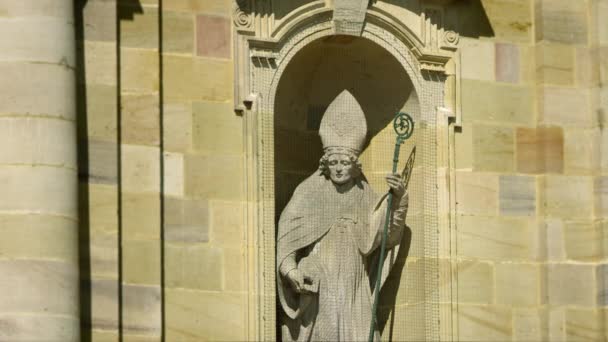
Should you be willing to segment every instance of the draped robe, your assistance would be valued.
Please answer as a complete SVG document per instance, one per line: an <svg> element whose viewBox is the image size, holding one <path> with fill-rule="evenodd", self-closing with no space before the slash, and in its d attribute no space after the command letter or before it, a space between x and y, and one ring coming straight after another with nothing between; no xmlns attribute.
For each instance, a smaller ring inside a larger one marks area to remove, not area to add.
<svg viewBox="0 0 608 342"><path fill-rule="evenodd" d="M367 341L369 332L374 289L378 265L378 252L384 226L387 203L386 196L377 196L362 176L355 180L355 186L346 193L339 193L332 182L319 172L316 172L298 186L280 218L277 240L277 276L279 300L284 313L281 321L282 341ZM398 251L398 244L401 239L407 207L407 194L392 213L387 249L387 255L383 268L381 285L388 275ZM310 292L297 293L284 278L289 271L296 267L305 275L309 276L315 280L305 286ZM375 339L379 340L379 334L376 330Z"/></svg>

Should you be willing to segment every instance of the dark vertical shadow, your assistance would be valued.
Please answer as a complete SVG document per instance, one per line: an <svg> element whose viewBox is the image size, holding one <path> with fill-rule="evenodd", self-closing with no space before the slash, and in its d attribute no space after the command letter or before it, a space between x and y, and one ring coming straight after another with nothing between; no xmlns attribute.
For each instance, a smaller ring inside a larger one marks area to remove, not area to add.
<svg viewBox="0 0 608 342"><path fill-rule="evenodd" d="M78 158L79 206L79 262L80 288L79 292L80 300L80 319L81 341L91 341L92 337L91 331L92 327L91 286L91 262L90 237L89 171L87 100L84 39L84 8L88 0L75 0L74 5L74 17L76 52L76 99L77 113L76 117Z"/></svg>
<svg viewBox="0 0 608 342"><path fill-rule="evenodd" d="M164 98L163 71L163 0L158 0L158 33L159 37L158 42L159 66L159 151L160 173L160 261L160 284L161 318L161 341L165 341L165 267L164 269L165 261L165 229L165 212L164 189L164 171L165 167L164 162Z"/></svg>

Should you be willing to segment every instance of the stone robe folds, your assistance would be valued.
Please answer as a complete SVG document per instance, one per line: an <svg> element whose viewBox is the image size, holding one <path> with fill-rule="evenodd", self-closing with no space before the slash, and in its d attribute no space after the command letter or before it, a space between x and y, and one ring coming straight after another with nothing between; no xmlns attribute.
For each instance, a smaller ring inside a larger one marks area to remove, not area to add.
<svg viewBox="0 0 608 342"><path fill-rule="evenodd" d="M362 176L348 193L338 193L332 182L318 171L298 186L280 218L277 242L277 276L279 300L284 313L281 321L282 341L366 341L368 337L379 252L387 205L386 195L381 197L377 196ZM382 285L388 275L398 251L398 245L402 235L407 207L407 193L393 212L389 233L386 258L383 268ZM305 288L311 292L296 293L284 277L289 271L296 267L306 276L312 277L313 281L305 284ZM379 340L379 334L376 330L375 340Z"/></svg>

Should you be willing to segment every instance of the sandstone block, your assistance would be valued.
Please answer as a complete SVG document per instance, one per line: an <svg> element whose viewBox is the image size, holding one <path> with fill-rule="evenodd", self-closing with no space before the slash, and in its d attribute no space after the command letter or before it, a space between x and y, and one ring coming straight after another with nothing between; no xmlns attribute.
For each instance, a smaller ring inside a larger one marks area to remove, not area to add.
<svg viewBox="0 0 608 342"><path fill-rule="evenodd" d="M504 127L484 125L475 125L473 129L473 146L474 152L473 167L475 171L486 171L509 172L514 171L514 130L510 127Z"/></svg>
<svg viewBox="0 0 608 342"><path fill-rule="evenodd" d="M598 306L604 306L608 305L608 264L603 263L596 266L596 277L597 281L596 285L598 290L597 297L597 302Z"/></svg>
<svg viewBox="0 0 608 342"><path fill-rule="evenodd" d="M196 58L180 56L165 56L164 60L164 77L165 95L167 100L193 100L226 101L232 98L233 66L231 62L223 60L214 59Z"/></svg>
<svg viewBox="0 0 608 342"><path fill-rule="evenodd" d="M600 51L596 48L580 47L576 49L576 64L575 62L576 70L576 77L577 85L582 86L595 86L599 85L600 77Z"/></svg>
<svg viewBox="0 0 608 342"><path fill-rule="evenodd" d="M0 146L6 146L0 157L0 164L39 164L52 165L76 169L76 148L71 140L66 141L66 137L74 137L76 130L76 126L74 122L62 120L27 117L8 117L0 119Z"/></svg>
<svg viewBox="0 0 608 342"><path fill-rule="evenodd" d="M606 18L608 14L608 2L604 1L598 1L597 4L597 13L599 20L597 27L599 32L598 31L598 36L599 44L604 46L608 46L608 27L602 24L602 18Z"/></svg>
<svg viewBox="0 0 608 342"><path fill-rule="evenodd" d="M208 156L192 155L185 155L185 180L186 194L198 198L236 200L243 200L243 175L244 169L242 156L238 155L227 155L212 155Z"/></svg>
<svg viewBox="0 0 608 342"><path fill-rule="evenodd" d="M164 182L163 187L164 185L163 194L170 196L182 197L184 194L184 159L183 154L166 152L163 153L164 163L164 173L163 178Z"/></svg>
<svg viewBox="0 0 608 342"><path fill-rule="evenodd" d="M192 105L189 103L165 103L164 106L163 125L164 143L164 147L166 151L184 152L189 150L192 145L192 132L193 128L192 111Z"/></svg>
<svg viewBox="0 0 608 342"><path fill-rule="evenodd" d="M88 183L95 184L113 185L117 184L118 166L118 147L115 142L111 141L98 140L92 138L87 140L86 147L88 147L88 163L84 163L84 157L81 162L79 173L84 174L88 176Z"/></svg>
<svg viewBox="0 0 608 342"><path fill-rule="evenodd" d="M473 163L473 126L469 124L462 124L461 130L455 134L455 146L458 146L455 151L455 160L456 168L460 170L467 169L472 171Z"/></svg>
<svg viewBox="0 0 608 342"><path fill-rule="evenodd" d="M136 193L158 193L160 190L160 153L158 147L152 147L146 146L121 144L122 156L122 183L124 191Z"/></svg>
<svg viewBox="0 0 608 342"><path fill-rule="evenodd" d="M0 325L4 328L0 330L0 339L7 341L31 341L45 339L59 341L78 341L80 336L80 323L78 318L55 316L31 315L32 314L20 315L11 313L0 315Z"/></svg>
<svg viewBox="0 0 608 342"><path fill-rule="evenodd" d="M243 130L241 117L235 115L231 103L193 102L193 140L194 148L198 151L206 151L216 153L243 153L243 139L237 138Z"/></svg>
<svg viewBox="0 0 608 342"><path fill-rule="evenodd" d="M225 266L226 263L223 249L215 247L211 247L203 245L167 245L165 250L166 252L166 286L170 288L181 288L202 290L209 291L219 291L223 290L225 286L224 277L225 272L238 272L238 270L228 269ZM234 264L233 260L230 264Z"/></svg>
<svg viewBox="0 0 608 342"><path fill-rule="evenodd" d="M591 307L595 305L596 301L596 289L595 266L582 264L550 264L544 267L544 276L546 290L541 291L546 295L547 303L551 305L574 305L586 307Z"/></svg>
<svg viewBox="0 0 608 342"><path fill-rule="evenodd" d="M79 108L80 115L86 114L87 136L93 139L108 141L115 141L117 138L117 87L108 85L96 84L91 83L86 85L86 108Z"/></svg>
<svg viewBox="0 0 608 342"><path fill-rule="evenodd" d="M82 258L81 262L90 262L90 273L95 276L114 277L118 277L119 264L118 255L118 247L120 243L117 232L107 232L95 230L91 230L89 233L89 241L86 241L87 245L81 247L85 248L83 252L88 250L89 256L88 255L89 260Z"/></svg>
<svg viewBox="0 0 608 342"><path fill-rule="evenodd" d="M513 341L542 341L548 339L547 325L548 323L548 316L545 310L541 309L517 309L513 311Z"/></svg>
<svg viewBox="0 0 608 342"><path fill-rule="evenodd" d="M78 215L77 200L78 187L76 171L63 168L40 166L33 167L29 166L1 166L0 171L0 186L3 194L0 198L0 211L10 211L33 212L40 214L58 215L76 219Z"/></svg>
<svg viewBox="0 0 608 342"><path fill-rule="evenodd" d="M240 247L230 247L224 248L224 291L247 291L247 285L246 281L248 276L247 271L247 249Z"/></svg>
<svg viewBox="0 0 608 342"><path fill-rule="evenodd" d="M75 109L73 98L75 86L75 79L73 70L62 65L38 63L12 62L0 63L0 72L3 76L0 80L0 113L16 115L40 115L56 117L68 120L75 120ZM33 97L37 101L31 101Z"/></svg>
<svg viewBox="0 0 608 342"><path fill-rule="evenodd" d="M568 45L550 44L543 43L538 45L537 44L536 52L537 78L540 84L567 85L572 85L574 82L574 47Z"/></svg>
<svg viewBox="0 0 608 342"><path fill-rule="evenodd" d="M589 102L589 90L580 88L552 87L545 87L539 95L540 120L542 124L549 125L568 125L582 127L590 127L592 124L592 120Z"/></svg>
<svg viewBox="0 0 608 342"><path fill-rule="evenodd" d="M89 41L85 41L84 45L85 53L85 68L86 72L85 77L87 84L92 84L113 86L117 86L117 75L115 71L117 70L117 62L116 51L117 47L115 42Z"/></svg>
<svg viewBox="0 0 608 342"><path fill-rule="evenodd" d="M518 45L513 44L497 43L495 46L495 77L497 82L518 83L520 79L521 68L520 63L520 50Z"/></svg>
<svg viewBox="0 0 608 342"><path fill-rule="evenodd" d="M498 176L492 174L468 172L464 171L460 171L456 173L456 191L457 211L459 214L490 215L495 215L498 211Z"/></svg>
<svg viewBox="0 0 608 342"><path fill-rule="evenodd" d="M179 289L167 289L166 294L166 316L167 340L197 341L204 340L246 340L246 323L245 312L246 298L243 294L226 292L220 293L183 290Z"/></svg>
<svg viewBox="0 0 608 342"><path fill-rule="evenodd" d="M494 267L490 263L471 261L462 261L458 263L458 301L462 303L491 304L493 303L494 295L494 289L495 285L494 280Z"/></svg>
<svg viewBox="0 0 608 342"><path fill-rule="evenodd" d="M600 259L603 257L604 237L607 232L603 232L601 225L590 221L566 221L564 231L566 255L569 260L584 261L595 261Z"/></svg>
<svg viewBox="0 0 608 342"><path fill-rule="evenodd" d="M516 135L517 171L523 173L561 173L563 170L564 140L562 128L557 127L517 128Z"/></svg>
<svg viewBox="0 0 608 342"><path fill-rule="evenodd" d="M518 45L520 53L521 80L522 83L529 84L536 84L537 80L536 73L537 75L536 66L536 47L533 45Z"/></svg>
<svg viewBox="0 0 608 342"><path fill-rule="evenodd" d="M72 3L52 0L31 0L27 1L21 1L17 2L7 1L2 2L3 17L9 18L12 17L16 18L23 17L34 16L32 17L44 16L67 19L72 18L73 14L72 9Z"/></svg>
<svg viewBox="0 0 608 342"><path fill-rule="evenodd" d="M144 95L122 95L121 100L122 111L121 136L121 142L124 144L141 145L158 146L160 139L160 130L159 126L160 122L160 116L159 99L158 95L152 95L146 94Z"/></svg>
<svg viewBox="0 0 608 342"><path fill-rule="evenodd" d="M123 236L128 239L158 239L160 236L160 199L158 194L136 194L123 192L122 197L122 210Z"/></svg>
<svg viewBox="0 0 608 342"><path fill-rule="evenodd" d="M91 340L97 342L113 342L119 340L119 335L118 330L102 330L92 329L91 334Z"/></svg>
<svg viewBox="0 0 608 342"><path fill-rule="evenodd" d="M204 200L195 200L176 198L165 198L165 241L190 243L205 242L209 242L209 213L208 202Z"/></svg>
<svg viewBox="0 0 608 342"><path fill-rule="evenodd" d="M119 327L118 320L119 308L118 304L119 296L118 289L119 283L117 279L94 278L90 280L91 288L90 292L91 300L91 308L92 310L90 319L92 329L113 330L117 330ZM88 313L83 314L88 315Z"/></svg>
<svg viewBox="0 0 608 342"><path fill-rule="evenodd" d="M603 157L606 153L608 153L608 130L603 129L605 130L601 130L600 135L600 153ZM601 172L605 173L608 172L608 158L606 158L602 157L600 161L601 168ZM606 101L605 103L608 107L608 88L607 86L606 97Z"/></svg>
<svg viewBox="0 0 608 342"><path fill-rule="evenodd" d="M529 0L492 0L488 1L484 1L483 5L493 29L496 39L512 42L521 42L523 43L532 41L533 32L532 25L533 20L532 13L532 7Z"/></svg>
<svg viewBox="0 0 608 342"><path fill-rule="evenodd" d="M196 31L197 53L198 56L218 58L231 59L231 23L228 18L203 14L199 14L196 18Z"/></svg>
<svg viewBox="0 0 608 342"><path fill-rule="evenodd" d="M116 41L117 34L116 33L117 8L116 3L107 1L89 1L83 9L84 33L84 40L89 41L108 41L106 42Z"/></svg>
<svg viewBox="0 0 608 342"><path fill-rule="evenodd" d="M565 248L564 233L563 222L559 219L548 219L545 223L544 227L546 230L546 239L547 261L562 261L566 259Z"/></svg>
<svg viewBox="0 0 608 342"><path fill-rule="evenodd" d="M121 91L126 92L140 93L155 92L159 90L159 65L158 52L154 50L150 49L121 48ZM171 88L170 84L165 84L167 91ZM186 81L182 79L182 82Z"/></svg>
<svg viewBox="0 0 608 342"><path fill-rule="evenodd" d="M123 312L123 329L125 334L131 334L155 336L160 337L161 329L161 295L159 286L133 285L123 284L123 304L122 308Z"/></svg>
<svg viewBox="0 0 608 342"><path fill-rule="evenodd" d="M231 9L231 4L224 0L174 0L163 5L165 9L170 10L190 12L194 12L214 14L229 16Z"/></svg>
<svg viewBox="0 0 608 342"><path fill-rule="evenodd" d="M487 306L459 305L459 317L458 322L459 340L466 341L501 341L510 340L513 332L512 321L512 314L509 308L498 306Z"/></svg>
<svg viewBox="0 0 608 342"><path fill-rule="evenodd" d="M191 13L183 13L172 11L163 11L163 50L166 52L173 52L193 54L194 36L194 20ZM163 3L163 7L171 7L171 5L167 6Z"/></svg>
<svg viewBox="0 0 608 342"><path fill-rule="evenodd" d="M219 243L225 246L229 245L234 246L242 246L247 242L245 236L246 229L244 216L245 214L245 206L244 202L234 201L214 201L216 200L210 202L211 223L212 233L212 241Z"/></svg>
<svg viewBox="0 0 608 342"><path fill-rule="evenodd" d="M149 285L156 285L160 284L160 270L162 266L160 261L161 243L159 240L122 240L122 247L123 281L130 284Z"/></svg>
<svg viewBox="0 0 608 342"><path fill-rule="evenodd" d="M581 176L566 176L548 175L545 181L546 186L545 195L545 209L548 216L555 217L559 217L569 219L589 219L593 213L593 178Z"/></svg>
<svg viewBox="0 0 608 342"><path fill-rule="evenodd" d="M593 189L594 197L594 214L597 218L601 217L605 219L608 218L608 176L602 176L594 179L594 191Z"/></svg>
<svg viewBox="0 0 608 342"><path fill-rule="evenodd" d="M528 86L521 86L510 84L500 83L496 83L463 79L461 83L462 91L462 96L463 122L470 123L475 121L483 122L519 124L532 124L534 120L534 89Z"/></svg>
<svg viewBox="0 0 608 342"><path fill-rule="evenodd" d="M536 213L536 181L535 177L525 176L515 176L501 175L499 179L499 207L501 215L516 216L534 216Z"/></svg>
<svg viewBox="0 0 608 342"><path fill-rule="evenodd" d="M467 79L491 81L495 81L495 46L494 42L475 39L463 38L459 42L461 57L461 77Z"/></svg>
<svg viewBox="0 0 608 342"><path fill-rule="evenodd" d="M602 312L599 310L575 309L567 309L566 312L565 319L566 337L568 341L598 341L606 339Z"/></svg>
<svg viewBox="0 0 608 342"><path fill-rule="evenodd" d="M134 12L130 6L121 6L119 1L118 11L121 18L126 17L125 13L132 13L130 20L121 20L120 31L120 46L150 49L158 49L158 39L159 35L158 28L158 10L152 7L140 6L141 10Z"/></svg>
<svg viewBox="0 0 608 342"><path fill-rule="evenodd" d="M572 174L592 174L599 169L601 158L599 140L600 142L600 130L596 128L594 129L567 129L564 133L564 152L565 172Z"/></svg>
<svg viewBox="0 0 608 342"><path fill-rule="evenodd" d="M77 265L78 256L77 251L74 247L75 234L77 234L78 224L75 220L62 217L41 215L0 215L0 224L0 257L4 258L19 259L27 258L34 259L51 259Z"/></svg>
<svg viewBox="0 0 608 342"><path fill-rule="evenodd" d="M537 9L537 40L543 40L568 44L585 44L588 42L587 11L586 2L575 2L567 0L540 0L540 11Z"/></svg>
<svg viewBox="0 0 608 342"><path fill-rule="evenodd" d="M501 305L512 306L535 306L540 303L538 295L539 291L540 276L538 266L533 264L513 263L502 263L495 266L496 278L496 303Z"/></svg>
<svg viewBox="0 0 608 342"><path fill-rule="evenodd" d="M4 294L0 300L0 308L1 312L25 313L42 316L47 314L68 316L77 319L79 310L78 303L78 270L73 263L68 263L52 261L32 260L1 260L0 265L0 272L2 276L0 283L0 292Z"/></svg>
<svg viewBox="0 0 608 342"><path fill-rule="evenodd" d="M85 208L82 204L80 208L81 212L81 220L88 216L88 223L91 230L97 230L109 232L117 232L118 228L118 190L117 186L110 185L88 184L87 187L89 208ZM82 210L86 210L86 213L82 213Z"/></svg>
<svg viewBox="0 0 608 342"><path fill-rule="evenodd" d="M537 254L536 250L538 235L536 227L531 219L502 217L466 216L460 216L456 219L459 232L457 236L459 256L493 260L516 261L527 261L534 260Z"/></svg>

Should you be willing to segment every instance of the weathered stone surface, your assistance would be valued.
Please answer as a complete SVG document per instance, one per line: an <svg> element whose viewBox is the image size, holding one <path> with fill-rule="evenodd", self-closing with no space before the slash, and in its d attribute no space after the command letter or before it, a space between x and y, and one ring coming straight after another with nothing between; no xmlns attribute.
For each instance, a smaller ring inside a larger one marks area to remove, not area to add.
<svg viewBox="0 0 608 342"><path fill-rule="evenodd" d="M519 46L514 44L496 43L495 48L495 75L496 81L512 83L518 83L520 79L520 51Z"/></svg>
<svg viewBox="0 0 608 342"><path fill-rule="evenodd" d="M0 167L0 188L2 188L2 196L0 196L0 211L10 211L29 212L34 211L39 214L47 214L64 216L76 219L78 215L77 196L78 192L76 171L63 168L39 166L34 167L28 166L7 166Z"/></svg>
<svg viewBox="0 0 608 342"><path fill-rule="evenodd" d="M116 41L117 15L117 7L115 1L88 1L84 7L83 11L84 31L84 39L87 41Z"/></svg>
<svg viewBox="0 0 608 342"><path fill-rule="evenodd" d="M576 77L577 85L582 86L595 86L599 85L600 77L600 53L599 49L595 48L580 47L576 49Z"/></svg>
<svg viewBox="0 0 608 342"><path fill-rule="evenodd" d="M117 86L117 47L115 42L85 41L84 48L86 52L85 57L85 78L87 85L95 84L100 85Z"/></svg>
<svg viewBox="0 0 608 342"><path fill-rule="evenodd" d="M537 9L537 17L536 19L538 28L536 40L543 40L563 43L568 44L586 44L588 40L587 13L587 6L586 2L578 2L567 0L541 0L540 12Z"/></svg>
<svg viewBox="0 0 608 342"><path fill-rule="evenodd" d="M160 153L158 147L152 147L146 146L121 144L122 154L121 153L122 160L122 185L124 191L136 193L158 193L160 190Z"/></svg>
<svg viewBox="0 0 608 342"><path fill-rule="evenodd" d="M485 171L510 172L514 170L514 154L515 150L514 141L514 130L510 127L504 127L485 125L475 125L473 129L473 147L474 151L473 164L474 171Z"/></svg>
<svg viewBox="0 0 608 342"><path fill-rule="evenodd" d="M499 207L501 215L518 216L534 216L536 213L536 181L535 177L527 176L515 176L501 175L499 179Z"/></svg>
<svg viewBox="0 0 608 342"><path fill-rule="evenodd" d="M169 11L163 11L163 51L168 52L173 52L193 54L194 46L194 21L192 14ZM171 5L167 6L163 3L163 7L171 7Z"/></svg>
<svg viewBox="0 0 608 342"><path fill-rule="evenodd" d="M150 335L160 337L161 329L161 292L159 286L134 285L122 284L123 298L122 304L123 316L123 328L125 334Z"/></svg>
<svg viewBox="0 0 608 342"><path fill-rule="evenodd" d="M575 50L572 46L566 45L541 43L536 48L537 79L540 84L565 85L572 85L574 82L574 54Z"/></svg>
<svg viewBox="0 0 608 342"><path fill-rule="evenodd" d="M170 196L183 197L184 193L184 159L183 154L177 153L166 152L162 154L164 159L163 190L163 194Z"/></svg>
<svg viewBox="0 0 608 342"><path fill-rule="evenodd" d="M456 209L459 214L476 214L495 215L498 211L498 176L493 174L485 173L477 173L462 171L456 172L456 195L457 207Z"/></svg>
<svg viewBox="0 0 608 342"><path fill-rule="evenodd" d="M221 248L197 245L168 245L165 247L166 259L166 286L170 288L183 288L210 291L221 291L224 287L224 274L228 272L234 272L235 270L224 268L225 258L223 250Z"/></svg>
<svg viewBox="0 0 608 342"><path fill-rule="evenodd" d="M100 184L113 185L117 184L118 164L118 147L115 142L91 138L87 140L88 150L88 164L80 165L80 174L87 174L87 181L92 184ZM81 159L81 163L83 163L83 159Z"/></svg>
<svg viewBox="0 0 608 342"><path fill-rule="evenodd" d="M525 306L532 307L538 305L540 301L538 296L540 279L538 266L533 264L513 263L500 263L495 265L496 293L496 304L510 306Z"/></svg>
<svg viewBox="0 0 608 342"><path fill-rule="evenodd" d="M156 92L159 88L159 57L157 51L150 49L121 48L121 92L143 93ZM171 87L169 83L164 85L168 92Z"/></svg>
<svg viewBox="0 0 608 342"><path fill-rule="evenodd" d="M575 218L585 219L590 218L593 212L593 178L581 176L567 176L547 175L545 181L545 210L547 214L552 217L559 217L567 219L577 219Z"/></svg>
<svg viewBox="0 0 608 342"><path fill-rule="evenodd" d="M244 202L232 201L217 201L215 200L210 202L211 221L212 233L212 240L225 246L229 245L234 246L242 246L248 242L245 239L245 233L246 227L244 215L245 215L245 206Z"/></svg>
<svg viewBox="0 0 608 342"><path fill-rule="evenodd" d="M0 63L0 72L3 76L0 80L0 113L16 115L38 115L51 116L74 121L76 109L72 95L75 88L75 79L73 70L57 64L14 62ZM33 97L37 101L31 101Z"/></svg>
<svg viewBox="0 0 608 342"><path fill-rule="evenodd" d="M89 253L90 271L93 276L118 277L119 270L118 249L120 242L117 232L108 232L96 230L91 230L89 233L89 237L88 246L82 246L82 248L87 248ZM82 260L82 262L87 262L86 260Z"/></svg>
<svg viewBox="0 0 608 342"><path fill-rule="evenodd" d="M74 122L63 120L29 117L7 117L5 118L0 118L0 146L6 147L0 157L0 164L28 164L35 165L39 164L61 166L59 167L76 168L76 150L73 143L60 143L68 136L75 136L76 126Z"/></svg>
<svg viewBox="0 0 608 342"><path fill-rule="evenodd" d="M546 290L542 292L546 294L547 303L551 305L574 305L586 307L590 307L595 306L596 300L596 289L595 266L583 264L549 264L543 268Z"/></svg>
<svg viewBox="0 0 608 342"><path fill-rule="evenodd" d="M160 118L159 97L155 94L149 95L122 95L121 100L122 111L121 112L121 143L126 144L141 145L158 146L160 139Z"/></svg>
<svg viewBox="0 0 608 342"><path fill-rule="evenodd" d="M164 106L163 125L164 143L164 147L166 151L184 152L190 149L192 145L192 133L193 129L192 110L192 105L189 103L165 103Z"/></svg>
<svg viewBox="0 0 608 342"><path fill-rule="evenodd" d="M594 213L595 217L601 217L607 220L608 216L608 176L602 176L594 179L593 194L594 192Z"/></svg>
<svg viewBox="0 0 608 342"><path fill-rule="evenodd" d="M566 337L568 341L598 341L606 339L602 312L598 310L573 309L567 309L566 312L565 318Z"/></svg>
<svg viewBox="0 0 608 342"><path fill-rule="evenodd" d="M603 232L601 225L590 221L566 221L564 225L564 231L565 249L568 260L585 261L595 261L601 259L603 255L603 248L605 245L605 239L604 237L607 232Z"/></svg>
<svg viewBox="0 0 608 342"><path fill-rule="evenodd" d="M597 302L598 306L604 306L608 305L608 264L603 263L596 266L596 277L597 283L596 285L598 290L597 297Z"/></svg>
<svg viewBox="0 0 608 342"><path fill-rule="evenodd" d="M600 130L596 128L592 129L566 129L564 132L564 152L565 172L572 174L592 174L599 169L601 157L600 150Z"/></svg>
<svg viewBox="0 0 608 342"><path fill-rule="evenodd" d="M455 150L455 160L456 168L461 170L464 169L472 170L473 162L473 125L469 124L462 124L461 130L455 133L455 146L459 146Z"/></svg>
<svg viewBox="0 0 608 342"><path fill-rule="evenodd" d="M533 260L536 256L536 250L538 236L536 227L531 219L499 217L469 216L459 216L457 219L458 233L457 237L458 241L458 254L463 257L471 257L483 259L511 261L526 261Z"/></svg>
<svg viewBox="0 0 608 342"><path fill-rule="evenodd" d="M87 136L96 139L108 141L115 141L117 138L117 87L108 85L86 84L86 108L79 108L80 115L86 111L86 118Z"/></svg>
<svg viewBox="0 0 608 342"><path fill-rule="evenodd" d="M558 127L549 127L527 128L517 128L516 135L516 139L517 171L523 173L561 173L563 170L564 139L562 129Z"/></svg>
<svg viewBox="0 0 608 342"><path fill-rule="evenodd" d="M185 341L216 340L246 340L246 334L245 317L246 299L245 295L238 293L224 292L220 293L195 291L176 289L166 289L166 315L167 339Z"/></svg>
<svg viewBox="0 0 608 342"><path fill-rule="evenodd" d="M463 303L492 304L494 299L494 289L495 285L494 280L494 268L492 264L484 262L468 261L462 261L458 263L458 302Z"/></svg>
<svg viewBox="0 0 608 342"><path fill-rule="evenodd" d="M196 31L197 53L198 56L228 59L231 58L231 23L228 18L201 14L196 16Z"/></svg>
<svg viewBox="0 0 608 342"><path fill-rule="evenodd" d="M123 236L127 239L156 239L160 237L160 199L158 194L138 194L123 192L122 197L122 222Z"/></svg>
<svg viewBox="0 0 608 342"><path fill-rule="evenodd" d="M533 105L534 92L533 88L527 86L523 86L501 83L496 83L463 79L461 83L462 91L462 103L463 121L469 123L475 121L482 121L495 123L499 122L503 123L520 124L532 124L534 117L534 103Z"/></svg>
<svg viewBox="0 0 608 342"><path fill-rule="evenodd" d="M156 285L161 283L160 274L162 265L160 257L161 249L161 244L160 240L122 240L122 265L123 281L130 284L149 285Z"/></svg>
<svg viewBox="0 0 608 342"><path fill-rule="evenodd" d="M540 109L540 120L542 124L549 125L568 125L582 127L590 127L592 124L592 118L589 103L589 90L582 88L550 87L545 87L539 95Z"/></svg>
<svg viewBox="0 0 608 342"><path fill-rule="evenodd" d="M190 243L209 242L209 216L208 202L204 200L195 200L175 198L165 198L165 241Z"/></svg>
<svg viewBox="0 0 608 342"><path fill-rule="evenodd" d="M229 103L194 102L192 106L193 110L193 129L193 140L194 148L198 151L205 151L213 153L243 153L243 139L235 139L235 133L243 131L242 118L234 114L233 105Z"/></svg>
<svg viewBox="0 0 608 342"><path fill-rule="evenodd" d="M465 79L492 81L495 81L495 44L491 41L487 41L462 37L459 42L459 50L461 54L461 58L462 62L461 67L461 77Z"/></svg>
<svg viewBox="0 0 608 342"><path fill-rule="evenodd" d="M164 56L164 83L166 100L195 100L226 101L232 98L233 88L232 84L233 74L233 64L229 61L215 59L195 58L180 56Z"/></svg>
<svg viewBox="0 0 608 342"><path fill-rule="evenodd" d="M83 205L80 206L81 214L81 220L88 219L88 224L90 229L111 232L118 232L118 190L117 186L110 185L90 184L85 185L81 184L81 196L88 195L88 208ZM83 213L83 209L88 212ZM83 191L86 186L86 192Z"/></svg>
<svg viewBox="0 0 608 342"><path fill-rule="evenodd" d="M485 306L459 305L458 311L459 311L458 327L459 331L459 340L466 341L500 341L511 340L512 333L513 329L512 324L512 314L509 308L497 306Z"/></svg>
<svg viewBox="0 0 608 342"><path fill-rule="evenodd" d="M34 315L42 315L49 314L69 316L77 319L79 310L78 303L78 297L72 295L78 293L78 269L71 263L36 260L0 260L0 273L3 277L0 281L0 293L6 294L0 298L0 308L1 312L30 313Z"/></svg>
<svg viewBox="0 0 608 342"><path fill-rule="evenodd" d="M76 220L56 216L36 215L0 215L0 235L3 237L0 240L0 257L7 258L12 258L51 259L64 261L76 265L77 259L77 252L74 248L74 237L78 228Z"/></svg>
<svg viewBox="0 0 608 342"><path fill-rule="evenodd" d="M158 49L158 40L159 36L158 27L158 11L156 8L144 6L140 6L138 11L134 11L130 6L118 6L119 15L123 18L127 16L122 13L134 13L129 15L129 20L121 20L120 29L120 46L150 49Z"/></svg>
<svg viewBox="0 0 608 342"><path fill-rule="evenodd" d="M90 292L91 300L91 321L92 329L117 330L119 326L118 322L119 308L118 304L119 300L119 283L117 279L94 278L90 280L91 288Z"/></svg>
<svg viewBox="0 0 608 342"><path fill-rule="evenodd" d="M515 309L513 312L513 341L542 341L548 339L547 326L547 315L545 310L541 309Z"/></svg>
<svg viewBox="0 0 608 342"><path fill-rule="evenodd" d="M565 260L565 252L564 231L563 224L560 219L549 219L545 222L546 236L546 256L548 261L561 261Z"/></svg>
<svg viewBox="0 0 608 342"><path fill-rule="evenodd" d="M196 155L185 155L185 180L186 194L198 198L237 200L243 199L243 180L242 173L244 169L242 156L238 155L229 155L212 155L208 156Z"/></svg>
<svg viewBox="0 0 608 342"><path fill-rule="evenodd" d="M7 341L31 341L40 340L42 331L45 339L57 341L76 341L80 338L79 319L70 317L60 316L41 316L28 314L20 315L13 313L8 314L0 314L0 324L3 328L0 331L0 339Z"/></svg>
<svg viewBox="0 0 608 342"><path fill-rule="evenodd" d="M494 32L495 37L500 40L526 43L532 40L533 33L532 24L533 20L532 15L532 7L529 0L492 0L488 1L484 1L483 5Z"/></svg>

